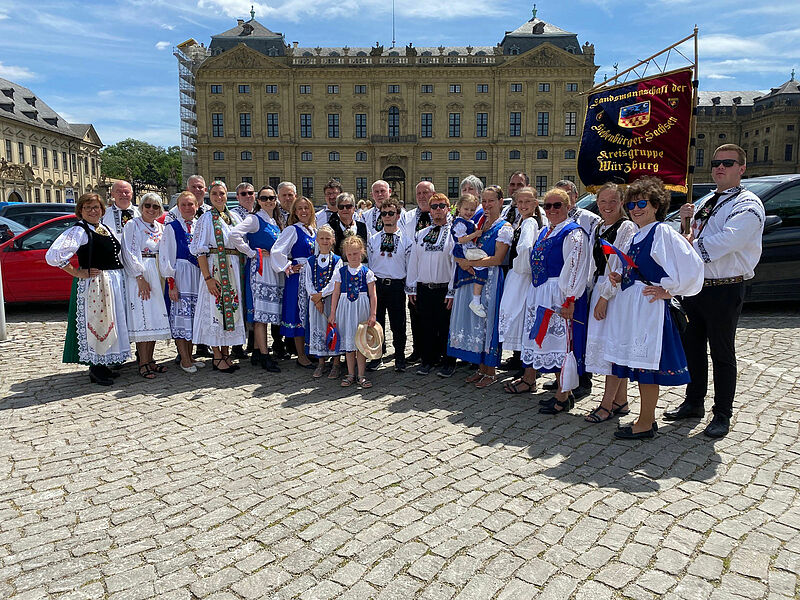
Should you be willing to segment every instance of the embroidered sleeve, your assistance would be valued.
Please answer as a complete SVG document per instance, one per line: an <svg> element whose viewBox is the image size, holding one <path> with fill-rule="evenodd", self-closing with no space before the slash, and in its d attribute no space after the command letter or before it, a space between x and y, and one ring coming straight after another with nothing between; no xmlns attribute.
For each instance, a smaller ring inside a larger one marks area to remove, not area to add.
<svg viewBox="0 0 800 600"><path fill-rule="evenodd" d="M764 223L764 207L756 197L745 197L739 199L731 208L731 212L726 216L721 230L712 233L708 232L712 220L719 217L712 216L709 223L694 244L703 261L707 263L716 260L731 253L738 251L751 240L762 235Z"/></svg>
<svg viewBox="0 0 800 600"><path fill-rule="evenodd" d="M274 271L279 272L283 272L291 263L290 257L291 253L291 249L297 239L297 230L294 226L290 226L283 230L273 246L270 256L270 262Z"/></svg>
<svg viewBox="0 0 800 600"><path fill-rule="evenodd" d="M652 259L663 268L667 276L661 279L660 285L673 295L694 296L702 290L704 278L704 270L703 263L693 249L680 234L667 225L658 225L655 232L651 252Z"/></svg>
<svg viewBox="0 0 800 600"><path fill-rule="evenodd" d="M565 237L563 245L564 264L559 277L559 289L563 295L562 299L573 296L577 298L583 295L587 284L590 266L589 254L587 250L588 243L586 235L580 230L573 230Z"/></svg>
<svg viewBox="0 0 800 600"><path fill-rule="evenodd" d="M257 255L257 252L251 248L245 238L245 234L258 232L259 226L259 219L254 215L247 215L242 223L237 224L230 230L229 239L235 249L252 259Z"/></svg>
<svg viewBox="0 0 800 600"><path fill-rule="evenodd" d="M174 230L172 226L165 226L159 245L159 252L158 257L159 269L162 276L166 278L171 277L175 277L175 267L177 260L176 256L177 252L177 246L174 234Z"/></svg>
<svg viewBox="0 0 800 600"><path fill-rule="evenodd" d="M141 238L137 221L132 219L124 226L122 236L123 240L122 247L122 261L127 274L134 277L145 273L145 268L141 256Z"/></svg>
<svg viewBox="0 0 800 600"><path fill-rule="evenodd" d="M210 246L213 242L213 225L211 212L207 211L197 220L189 249L191 253L196 256L208 254Z"/></svg>
<svg viewBox="0 0 800 600"><path fill-rule="evenodd" d="M70 259L75 255L80 247L88 242L88 236L82 227L78 226L72 226L61 234L53 243L46 253L45 258L46 262L52 266L62 268L66 266L70 263Z"/></svg>

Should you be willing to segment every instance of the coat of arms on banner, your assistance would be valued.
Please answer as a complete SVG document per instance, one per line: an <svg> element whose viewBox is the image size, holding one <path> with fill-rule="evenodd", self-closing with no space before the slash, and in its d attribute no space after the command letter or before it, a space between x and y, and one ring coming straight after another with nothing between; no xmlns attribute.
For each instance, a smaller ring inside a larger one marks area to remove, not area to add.
<svg viewBox="0 0 800 600"><path fill-rule="evenodd" d="M627 128L634 128L646 125L650 120L650 100L622 107L620 110L618 122L619 126Z"/></svg>

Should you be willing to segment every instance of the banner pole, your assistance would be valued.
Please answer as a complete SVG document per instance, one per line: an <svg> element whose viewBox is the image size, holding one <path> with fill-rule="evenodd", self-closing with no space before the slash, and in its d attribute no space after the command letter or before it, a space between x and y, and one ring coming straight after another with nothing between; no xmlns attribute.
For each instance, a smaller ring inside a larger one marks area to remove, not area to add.
<svg viewBox="0 0 800 600"><path fill-rule="evenodd" d="M690 129L689 164L686 183L687 191L687 196L686 203L693 203L693 186L696 157L696 123L698 102L699 76L698 43L698 27L695 25L693 34L694 38L694 73L692 99L692 109L690 119ZM681 233L689 235L691 226L691 220L689 217L682 219L681 228Z"/></svg>

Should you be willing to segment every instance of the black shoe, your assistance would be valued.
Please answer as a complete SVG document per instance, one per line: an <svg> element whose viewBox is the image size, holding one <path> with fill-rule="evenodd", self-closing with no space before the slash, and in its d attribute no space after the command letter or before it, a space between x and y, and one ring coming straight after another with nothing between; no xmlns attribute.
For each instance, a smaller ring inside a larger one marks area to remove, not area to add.
<svg viewBox="0 0 800 600"><path fill-rule="evenodd" d="M259 355L260 364L264 370L273 373L279 373L282 371L275 361L268 355L263 355Z"/></svg>
<svg viewBox="0 0 800 600"><path fill-rule="evenodd" d="M590 395L591 393L591 388L588 388L580 386L571 391L575 400L579 400Z"/></svg>
<svg viewBox="0 0 800 600"><path fill-rule="evenodd" d="M262 364L262 355L259 349L253 349L252 353L250 357L251 365L257 366Z"/></svg>
<svg viewBox="0 0 800 600"><path fill-rule="evenodd" d="M547 383L542 386L544 390L552 391L558 389L558 385L557 381L552 381L554 382Z"/></svg>
<svg viewBox="0 0 800 600"><path fill-rule="evenodd" d="M101 365L92 365L89 369L89 373L90 381L99 385L105 386L109 386L113 384L113 379L109 377L104 374L103 369L99 368Z"/></svg>
<svg viewBox="0 0 800 600"><path fill-rule="evenodd" d="M421 356L418 352L414 351L406 358L406 362L409 364L415 363L420 361L421 360Z"/></svg>
<svg viewBox="0 0 800 600"><path fill-rule="evenodd" d="M96 371L99 371L99 374L107 379L115 379L121 376L121 373L112 369L105 365L96 365Z"/></svg>
<svg viewBox="0 0 800 600"><path fill-rule="evenodd" d="M395 361L395 369L394 367L395 372L401 373L405 373L407 368L407 365L405 360L401 360L399 361Z"/></svg>
<svg viewBox="0 0 800 600"><path fill-rule="evenodd" d="M375 359L368 361L366 364L366 370L371 372L375 371L380 367L382 363L381 359Z"/></svg>
<svg viewBox="0 0 800 600"><path fill-rule="evenodd" d="M177 365L180 365L182 361L180 354L178 354L175 358L173 362Z"/></svg>
<svg viewBox="0 0 800 600"><path fill-rule="evenodd" d="M246 359L247 355L242 346L243 345L236 345L232 347L231 354L234 358L241 360Z"/></svg>
<svg viewBox="0 0 800 600"><path fill-rule="evenodd" d="M538 411L540 414L553 415L568 411L574 407L574 399L571 393L563 403L554 397L545 404L540 407Z"/></svg>
<svg viewBox="0 0 800 600"><path fill-rule="evenodd" d="M718 414L715 413L711 421L704 431L705 435L712 438L722 438L728 434L730 427L730 418L724 415Z"/></svg>
<svg viewBox="0 0 800 600"><path fill-rule="evenodd" d="M651 428L652 429L634 433L631 426L621 427L614 432L614 436L618 439L653 439L657 430L655 422Z"/></svg>
<svg viewBox="0 0 800 600"><path fill-rule="evenodd" d="M223 364L226 360L225 358L221 358L217 359L212 359L212 369L219 372L224 373L232 373L236 370L233 365L223 368L222 369L219 365Z"/></svg>
<svg viewBox="0 0 800 600"><path fill-rule="evenodd" d="M507 371L518 370L522 368L522 364L520 359L512 357L505 361L501 364L501 368Z"/></svg>
<svg viewBox="0 0 800 600"><path fill-rule="evenodd" d="M704 409L702 405L698 406L691 404L687 401L685 401L675 409L665 411L663 416L665 420L672 421L693 418L702 418L704 415Z"/></svg>
<svg viewBox="0 0 800 600"><path fill-rule="evenodd" d="M433 368L431 365L421 364L417 369L415 373L421 376L425 376L429 375Z"/></svg>
<svg viewBox="0 0 800 600"><path fill-rule="evenodd" d="M198 344L195 350L194 357L201 358L208 358L213 356L209 349L207 345L202 344Z"/></svg>
<svg viewBox="0 0 800 600"><path fill-rule="evenodd" d="M455 369L455 365L449 365L445 364L445 365L441 367L437 373L439 377L447 378L451 377L454 373Z"/></svg>

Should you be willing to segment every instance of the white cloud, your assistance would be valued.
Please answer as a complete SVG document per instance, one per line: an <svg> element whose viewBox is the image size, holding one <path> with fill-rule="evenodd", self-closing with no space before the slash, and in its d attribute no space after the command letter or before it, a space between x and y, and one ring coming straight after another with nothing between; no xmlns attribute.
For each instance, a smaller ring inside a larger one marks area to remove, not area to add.
<svg viewBox="0 0 800 600"><path fill-rule="evenodd" d="M706 57L743 56L764 55L770 50L756 38L745 39L740 36L725 34L714 34L706 36L701 35L699 39L699 50L701 58Z"/></svg>
<svg viewBox="0 0 800 600"><path fill-rule="evenodd" d="M166 41L160 41L155 44L156 49L160 50L164 50L170 47L170 42Z"/></svg>
<svg viewBox="0 0 800 600"><path fill-rule="evenodd" d="M108 90L102 90L98 91L97 95L102 98L110 97L114 94L114 90L110 90L106 89Z"/></svg>
<svg viewBox="0 0 800 600"><path fill-rule="evenodd" d="M171 31L175 29L175 27L174 25L162 24L159 26L163 29Z"/></svg>
<svg viewBox="0 0 800 600"><path fill-rule="evenodd" d="M706 76L706 78L715 80L732 79L736 79L732 76L720 74L710 74Z"/></svg>
<svg viewBox="0 0 800 600"><path fill-rule="evenodd" d="M13 81L19 81L33 79L37 78L36 74L25 67L10 65L6 65L0 60L0 77Z"/></svg>

